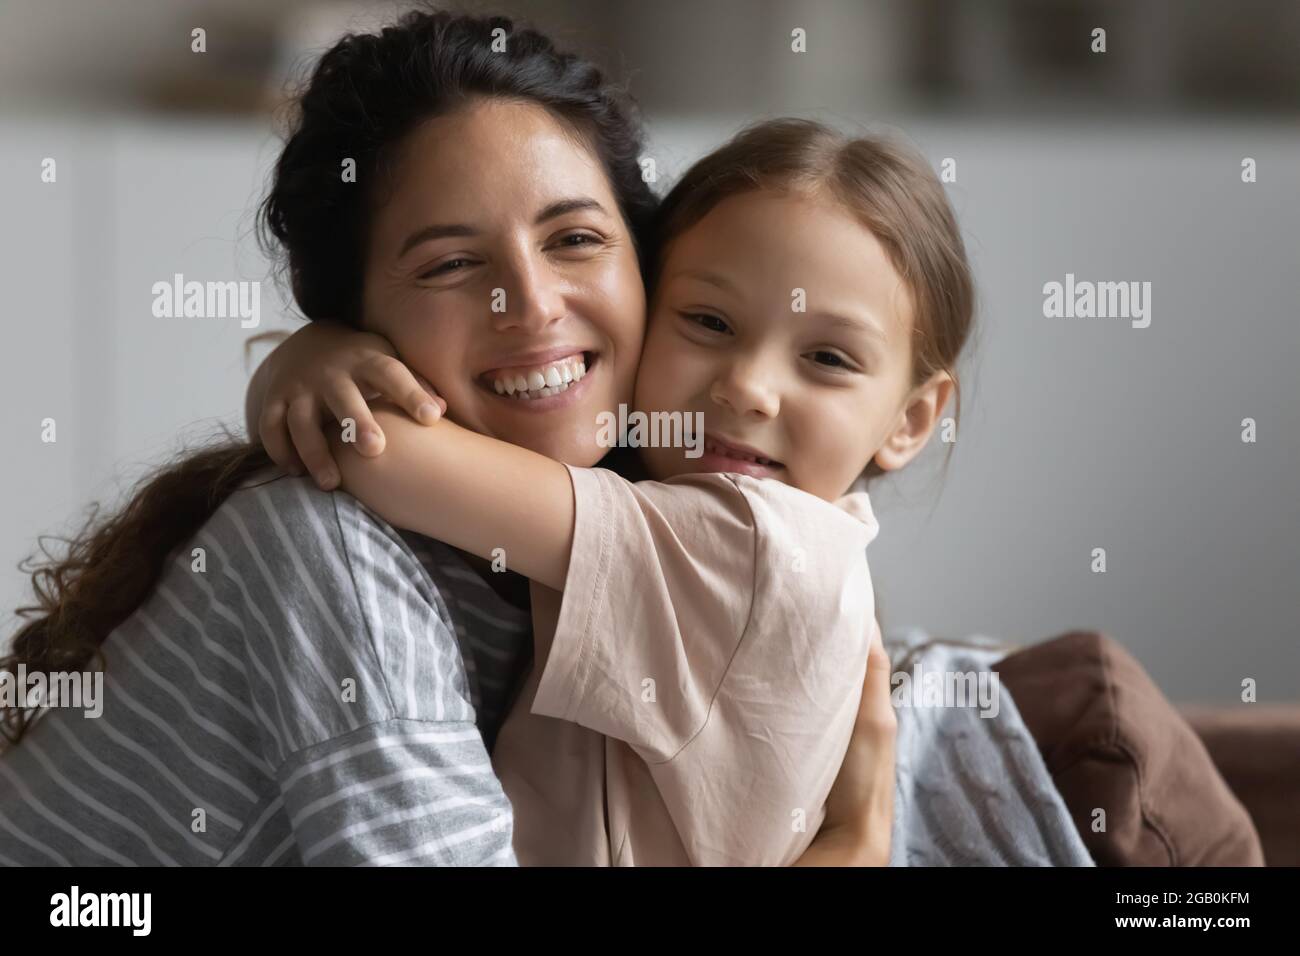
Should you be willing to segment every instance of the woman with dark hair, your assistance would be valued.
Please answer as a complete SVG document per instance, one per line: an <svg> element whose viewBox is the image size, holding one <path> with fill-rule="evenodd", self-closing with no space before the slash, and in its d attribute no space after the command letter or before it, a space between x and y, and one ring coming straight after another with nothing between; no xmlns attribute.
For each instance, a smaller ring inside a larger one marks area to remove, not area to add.
<svg viewBox="0 0 1300 956"><path fill-rule="evenodd" d="M60 674L99 664L106 682L102 716L6 705L2 725L12 745L0 758L0 864L513 863L511 810L492 771L487 749L528 656L529 615L497 590L503 578L444 544L393 529L350 497L275 473L260 447L233 443L193 455L146 481L122 512L73 541L68 555L36 572L37 615L20 630L0 672ZM302 114L281 155L263 212L268 231L286 252L295 299L319 328L378 329L448 400L459 424L574 464L592 465L602 456L589 423L629 399L644 327L645 297L638 262L655 201L639 174L640 131L626 104L595 67L504 18L411 14L378 35L346 36L322 57L299 103ZM893 767L870 749L852 745L820 834L801 862L850 863L882 858L881 848L863 846L872 805L864 781ZM548 412L486 401L482 371L564 349L583 354L589 379L582 400ZM422 263L408 255L424 238L461 231L488 233L501 251L499 287L512 307L499 315L455 284L428 287ZM426 396L396 361L372 371L383 391L406 387L416 414ZM311 431L314 408L293 401L279 409L295 438ZM436 316L437 350L420 333ZM347 159L355 161L356 179L339 174Z"/></svg>

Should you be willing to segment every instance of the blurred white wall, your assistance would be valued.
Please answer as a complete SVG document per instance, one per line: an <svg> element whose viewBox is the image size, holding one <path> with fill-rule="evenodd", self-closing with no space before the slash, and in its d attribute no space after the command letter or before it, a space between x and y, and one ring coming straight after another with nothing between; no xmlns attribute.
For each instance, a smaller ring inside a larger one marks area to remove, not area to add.
<svg viewBox="0 0 1300 956"><path fill-rule="evenodd" d="M920 461L874 490L883 532L870 554L887 626L916 625L950 637L980 632L1029 643L1075 628L1103 629L1129 647L1175 700L1235 701L1244 677L1258 680L1261 699L1300 698L1300 616L1293 596L1300 579L1300 409L1297 277L1300 273L1300 131L1267 122L944 121L891 114L934 163L955 157L959 180L948 188L965 230L980 289L979 334L965 367L965 415L945 480L937 438ZM26 580L14 567L42 533L68 531L89 500L111 504L143 469L223 422L242 429L243 341L254 332L292 325L272 283L262 282L262 327L245 331L236 319L155 319L150 286L179 272L199 280L267 280L267 267L252 239L253 213L277 147L265 119L198 122L101 112L0 116L0 277L8 299L0 366L0 429L7 451L0 505L0 608L24 603ZM1121 319L1044 319L1042 286L1071 272L1081 279L1152 282L1151 328L1134 329ZM666 181L752 115L688 121L651 118L652 150ZM1243 156L1258 160L1259 182L1240 182ZM41 183L41 159L57 158L58 183ZM1242 444L1240 421L1257 419L1259 442ZM1107 550L1107 574L1090 572L1092 548ZM41 420L57 420L57 443L41 443Z"/></svg>
<svg viewBox="0 0 1300 956"><path fill-rule="evenodd" d="M0 277L7 299L0 363L0 423L8 451L0 516L0 607L6 612L24 602L26 580L14 566L33 551L38 533L66 533L79 525L92 499L110 505L142 473L177 449L181 436L195 442L216 434L220 421L242 431L243 341L256 332L283 326L285 310L253 239L253 216L276 145L265 123L185 122L103 112L42 118L0 116L0 205L7 221L0 231ZM179 273L197 281L262 280L262 326L245 331L237 319L154 319L152 285ZM42 182L42 163L54 158L56 182ZM42 441L42 421L54 419L56 442ZM13 622L0 626L7 637Z"/></svg>

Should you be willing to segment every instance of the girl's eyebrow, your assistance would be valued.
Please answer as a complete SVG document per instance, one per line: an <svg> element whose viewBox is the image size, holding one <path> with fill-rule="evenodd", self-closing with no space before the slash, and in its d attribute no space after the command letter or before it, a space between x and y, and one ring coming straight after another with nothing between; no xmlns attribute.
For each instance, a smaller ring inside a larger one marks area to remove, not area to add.
<svg viewBox="0 0 1300 956"><path fill-rule="evenodd" d="M738 291L734 283L721 274L705 269L690 268L682 270L676 273L676 277L681 277L695 279L733 293Z"/></svg>
<svg viewBox="0 0 1300 956"><path fill-rule="evenodd" d="M821 319L834 327L841 327L865 333L877 339L883 343L887 343L887 336L874 319L868 316L861 317L836 313L822 312L815 312L814 316Z"/></svg>
<svg viewBox="0 0 1300 956"><path fill-rule="evenodd" d="M403 243L397 255L399 260L414 247L424 242L450 237L459 238L479 236L482 232L471 225L460 223L427 225L411 233ZM599 201L590 197L574 197L560 200L550 203L539 212L534 220L534 225L540 225L547 221L575 211L592 210L599 212L608 217L609 213Z"/></svg>

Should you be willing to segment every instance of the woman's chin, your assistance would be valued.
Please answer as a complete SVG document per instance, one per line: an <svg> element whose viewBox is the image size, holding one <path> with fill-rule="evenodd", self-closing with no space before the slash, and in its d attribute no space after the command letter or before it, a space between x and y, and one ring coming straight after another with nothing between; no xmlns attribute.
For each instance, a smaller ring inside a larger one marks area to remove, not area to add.
<svg viewBox="0 0 1300 956"><path fill-rule="evenodd" d="M548 410L532 409L518 410L502 401L491 402L480 409L480 420L486 427L480 430L497 438L576 467L592 467L612 450L601 443L602 427L601 413L617 416L617 403L602 391L593 390L576 401L555 406Z"/></svg>

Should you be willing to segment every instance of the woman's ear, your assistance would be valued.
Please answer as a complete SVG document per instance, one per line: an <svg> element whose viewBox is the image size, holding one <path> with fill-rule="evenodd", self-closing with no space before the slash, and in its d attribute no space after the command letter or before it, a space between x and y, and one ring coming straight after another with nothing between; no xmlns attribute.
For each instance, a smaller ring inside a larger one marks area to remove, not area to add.
<svg viewBox="0 0 1300 956"><path fill-rule="evenodd" d="M954 389L954 381L947 371L937 371L924 383L916 387L908 394L896 425L888 435L873 459L883 471L893 471L903 467L919 454L927 442Z"/></svg>

